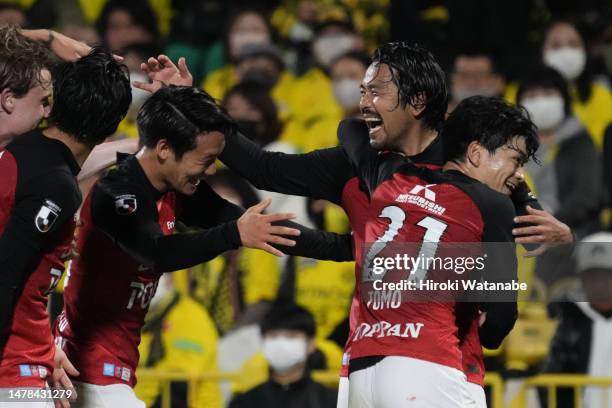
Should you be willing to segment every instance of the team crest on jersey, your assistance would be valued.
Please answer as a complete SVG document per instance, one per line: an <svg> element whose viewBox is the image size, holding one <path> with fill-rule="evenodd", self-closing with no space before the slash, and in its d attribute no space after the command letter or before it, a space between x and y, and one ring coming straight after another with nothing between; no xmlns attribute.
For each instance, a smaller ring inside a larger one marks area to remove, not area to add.
<svg viewBox="0 0 612 408"><path fill-rule="evenodd" d="M45 233L50 230L61 212L61 208L56 204L52 201L47 199L44 202L35 217L35 226L40 232Z"/></svg>
<svg viewBox="0 0 612 408"><path fill-rule="evenodd" d="M115 202L115 207L118 214L123 215L128 215L135 212L137 208L137 203L136 196L131 194L124 194L116 197Z"/></svg>

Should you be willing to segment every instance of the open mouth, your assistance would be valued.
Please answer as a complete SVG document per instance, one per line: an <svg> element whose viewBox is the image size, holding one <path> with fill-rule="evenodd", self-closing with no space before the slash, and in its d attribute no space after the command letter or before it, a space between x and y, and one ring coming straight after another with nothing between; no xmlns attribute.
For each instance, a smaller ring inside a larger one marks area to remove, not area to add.
<svg viewBox="0 0 612 408"><path fill-rule="evenodd" d="M196 187L200 184L201 180L198 178L193 178L188 180L189 184L191 184Z"/></svg>
<svg viewBox="0 0 612 408"><path fill-rule="evenodd" d="M380 117L372 116L366 116L368 117L364 117L364 119L367 125L369 130L369 134L372 134L376 132L381 129L383 125L383 121Z"/></svg>
<svg viewBox="0 0 612 408"><path fill-rule="evenodd" d="M511 182L509 181L508 180L505 184L505 185L511 192L515 190L517 186Z"/></svg>

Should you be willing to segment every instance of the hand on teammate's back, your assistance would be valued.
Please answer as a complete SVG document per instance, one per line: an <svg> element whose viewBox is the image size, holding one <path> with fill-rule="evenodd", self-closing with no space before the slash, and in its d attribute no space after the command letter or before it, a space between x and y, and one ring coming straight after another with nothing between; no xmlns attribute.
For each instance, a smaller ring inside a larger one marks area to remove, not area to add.
<svg viewBox="0 0 612 408"><path fill-rule="evenodd" d="M573 243L574 239L571 229L565 224L544 210L540 210L527 206L527 215L524 215L515 217L514 222L518 224L530 224L529 226L514 228L512 232L515 237L516 244L541 244L536 249L526 252L523 257L534 257L546 252L549 248L563 244Z"/></svg>
<svg viewBox="0 0 612 408"><path fill-rule="evenodd" d="M269 244L274 244L288 246L295 246L295 241L282 237L282 235L289 236L298 236L301 232L296 229L282 226L272 225L273 222L284 221L295 218L294 214L289 213L261 214L271 204L271 199L267 199L249 208L237 221L237 225L239 232L241 241L243 246L263 250L277 256L283 256L283 253Z"/></svg>
<svg viewBox="0 0 612 408"><path fill-rule="evenodd" d="M152 83L145 83L138 81L133 81L134 86L145 91L153 93L160 89L164 85L193 86L193 78L188 68L184 57L179 58L178 63L178 68L167 56L162 54L157 58L150 57L146 62L141 64L141 68L148 76Z"/></svg>

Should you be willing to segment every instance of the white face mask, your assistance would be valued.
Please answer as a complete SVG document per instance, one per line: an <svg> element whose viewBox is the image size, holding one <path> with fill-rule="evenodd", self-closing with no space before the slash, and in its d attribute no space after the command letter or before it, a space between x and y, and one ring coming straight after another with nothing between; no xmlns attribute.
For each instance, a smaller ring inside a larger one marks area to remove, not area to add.
<svg viewBox="0 0 612 408"><path fill-rule="evenodd" d="M553 96L539 96L523 99L522 104L528 112L533 122L538 128L538 130L551 130L558 126L563 120L565 116L563 98L554 94Z"/></svg>
<svg viewBox="0 0 612 408"><path fill-rule="evenodd" d="M359 107L359 103L361 98L360 85L360 81L349 79L342 79L333 82L333 91L337 101L346 111L353 110Z"/></svg>
<svg viewBox="0 0 612 408"><path fill-rule="evenodd" d="M352 35L346 34L329 34L317 38L313 45L313 53L318 62L324 67L328 67L331 62L337 57L351 50L354 46L355 41Z"/></svg>
<svg viewBox="0 0 612 408"><path fill-rule="evenodd" d="M231 56L234 57L239 53L241 49L247 45L256 44L266 44L270 42L270 39L268 34L264 32L248 32L236 32L230 35L229 40L229 51Z"/></svg>
<svg viewBox="0 0 612 408"><path fill-rule="evenodd" d="M567 80L573 80L579 76L583 72L586 62L586 53L582 48L564 47L545 52L544 59L545 64L555 69L562 74L563 77Z"/></svg>
<svg viewBox="0 0 612 408"><path fill-rule="evenodd" d="M264 337L263 344L263 353L271 368L281 374L289 372L297 365L306 361L307 355L307 340L303 337L289 337L280 335L272 337Z"/></svg>

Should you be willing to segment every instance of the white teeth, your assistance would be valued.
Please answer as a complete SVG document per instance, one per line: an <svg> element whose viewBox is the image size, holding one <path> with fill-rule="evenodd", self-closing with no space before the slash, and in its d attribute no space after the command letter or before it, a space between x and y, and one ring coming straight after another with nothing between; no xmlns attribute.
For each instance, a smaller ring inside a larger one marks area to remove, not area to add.
<svg viewBox="0 0 612 408"><path fill-rule="evenodd" d="M197 180L191 184L194 184L195 187L196 185L196 187L200 184L201 180L197 179L199 180Z"/></svg>

